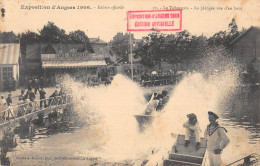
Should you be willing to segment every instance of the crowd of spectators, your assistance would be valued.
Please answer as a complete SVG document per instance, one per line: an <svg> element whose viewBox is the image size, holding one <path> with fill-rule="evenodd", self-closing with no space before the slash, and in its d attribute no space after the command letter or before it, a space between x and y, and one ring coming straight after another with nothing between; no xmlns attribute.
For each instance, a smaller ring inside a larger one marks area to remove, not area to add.
<svg viewBox="0 0 260 166"><path fill-rule="evenodd" d="M14 112L13 108L17 106L19 106L20 107L16 116L21 116L25 114L31 113L33 109L33 104L35 105L36 94L39 92L39 98L37 102L39 102L40 109L45 108L46 108L51 104L57 104L58 100L55 98L64 94L62 91L61 86L57 85L54 92L46 100L46 93L44 89L43 84L42 78L39 79L35 78L33 82L33 80L29 80L26 87L27 88L21 89L19 96L13 96L12 98L12 92L9 93L7 98L6 98L2 95L0 99L0 116L4 119L11 117L11 113L13 117L14 116ZM13 103L13 99L14 97L18 97L18 101L17 103ZM10 111L6 111L4 110L9 110Z"/></svg>
<svg viewBox="0 0 260 166"><path fill-rule="evenodd" d="M150 73L138 74L134 75L134 81L138 82L141 86L146 87L157 86L164 85L175 84L180 81L180 80L183 76L183 73L175 73L171 72L165 73L158 73L154 71L155 72Z"/></svg>

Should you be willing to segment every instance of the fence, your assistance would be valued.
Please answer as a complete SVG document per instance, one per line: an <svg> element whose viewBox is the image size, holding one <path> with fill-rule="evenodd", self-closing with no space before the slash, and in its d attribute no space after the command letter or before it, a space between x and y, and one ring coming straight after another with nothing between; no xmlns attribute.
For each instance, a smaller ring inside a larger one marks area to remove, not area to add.
<svg viewBox="0 0 260 166"><path fill-rule="evenodd" d="M26 103L12 107L10 107L2 112L0 116L0 124L4 124L16 119L24 116L42 111L48 110L54 108L72 103L72 96L68 95L60 95L62 96L58 96L47 99L38 100L31 102Z"/></svg>

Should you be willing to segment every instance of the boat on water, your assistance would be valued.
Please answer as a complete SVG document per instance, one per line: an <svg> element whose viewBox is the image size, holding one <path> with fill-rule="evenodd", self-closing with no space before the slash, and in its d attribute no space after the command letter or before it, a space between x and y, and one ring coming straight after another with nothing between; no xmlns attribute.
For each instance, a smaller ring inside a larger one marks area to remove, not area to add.
<svg viewBox="0 0 260 166"><path fill-rule="evenodd" d="M185 136L181 134L178 134L177 137L175 144L169 150L167 154L163 154L162 159L162 165L165 166L205 166L206 164L207 156L206 145L206 141L204 138L200 138L200 147L196 149L196 142L194 133L192 133L190 137L190 143L187 145L185 145ZM141 132L145 131L145 130L153 121L156 117L161 115L156 116L149 114L147 116L146 112L142 115L135 115L135 117L138 123L140 131ZM258 164L258 155L256 154L251 154L247 156L246 156L235 161L227 165L229 166L238 165L243 166L256 165L257 162ZM141 165L145 166L147 162L149 166L149 161L145 160ZM149 104L154 98L155 94L153 94L150 99Z"/></svg>
<svg viewBox="0 0 260 166"><path fill-rule="evenodd" d="M190 144L186 146L185 145L185 136L183 135L178 135L177 138L176 142L172 148L169 152L168 158L167 158L163 161L163 165L166 166L184 166L182 165L188 166L186 165L195 166L200 166L205 164L206 157L206 142L204 138L200 138L200 148L196 148L196 145L195 136L191 136L190 139Z"/></svg>
<svg viewBox="0 0 260 166"><path fill-rule="evenodd" d="M142 115L134 115L138 123L140 132L143 132L153 121L155 117L160 116L165 105L168 102L169 98L167 95L167 91L162 91L162 93L153 93L147 97L146 98L148 102L147 103L146 109L144 111ZM156 112L156 115L153 113Z"/></svg>
<svg viewBox="0 0 260 166"><path fill-rule="evenodd" d="M164 157L163 165L166 166L178 165L179 166L186 165L195 166L202 165L205 159L204 158L206 151L206 142L204 138L200 138L200 148L196 148L196 144L195 137L194 135L191 135L190 141L189 145L185 146L185 136L179 134L177 137L176 142L169 151L168 156ZM143 132L153 121L156 117L161 115L157 113L155 117L150 111L145 110L144 114L142 115L135 115L135 117L138 123L140 131ZM147 105L147 107L149 107L151 103L153 107L154 100L162 100L166 97L163 94L162 97L157 97L161 94L155 93L153 93ZM159 104L155 106L154 111L160 112L162 110L157 110L158 106L162 109L167 102L162 102L163 105L159 106ZM152 108L148 108L146 109L150 109Z"/></svg>
<svg viewBox="0 0 260 166"><path fill-rule="evenodd" d="M173 145L171 149L169 149L168 153L163 155L162 158L162 165L165 166L206 166L207 159L206 142L204 138L200 138L200 147L196 149L196 145L195 136L191 135L189 144L185 146L185 136L181 134L178 134L177 137L175 144ZM257 165L259 158L257 154L251 154L247 156L246 156L235 161L227 165L228 166L246 166ZM134 115L137 120L139 124L140 131L143 132L150 123L151 125L152 121L157 117L150 115ZM143 163L142 165L144 166L147 165ZM144 162L149 163L149 161Z"/></svg>
<svg viewBox="0 0 260 166"><path fill-rule="evenodd" d="M168 156L164 156L163 165L166 166L184 166L182 165L198 166L202 165L205 163L206 143L205 139L204 138L200 138L200 148L197 149L196 146L195 136L191 135L190 139L190 143L186 147L185 144L185 136L180 134L177 137L175 144L172 147L172 149L169 149ZM144 132L147 127L151 124L156 117L151 115L135 115L136 120L138 121L139 127L140 132Z"/></svg>

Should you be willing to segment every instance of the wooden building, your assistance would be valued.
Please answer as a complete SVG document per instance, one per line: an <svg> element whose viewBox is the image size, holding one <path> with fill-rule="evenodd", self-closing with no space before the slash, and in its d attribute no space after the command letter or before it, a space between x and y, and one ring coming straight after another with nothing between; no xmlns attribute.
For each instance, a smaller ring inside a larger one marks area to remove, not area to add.
<svg viewBox="0 0 260 166"><path fill-rule="evenodd" d="M16 84L17 86L19 82L19 78L20 60L20 44L16 43L8 43L4 44L0 44L0 89L1 91L5 89L6 89L5 84L5 83L10 81L14 78L16 80Z"/></svg>
<svg viewBox="0 0 260 166"><path fill-rule="evenodd" d="M245 67L249 67L247 66L251 65L257 73L258 80L259 82L260 70L260 27L256 27L252 26L244 32L239 36L231 42L233 56L237 58L237 60Z"/></svg>
<svg viewBox="0 0 260 166"><path fill-rule="evenodd" d="M100 79L104 77L115 75L115 70L112 68L116 68L112 65L114 62L115 56L111 53L110 47L106 42L98 38L89 38L90 45L82 44L72 44L64 43L56 44L52 43L46 44L30 44L26 46L26 71L29 76L45 76L47 84L55 84L58 76L65 74L73 75L84 82L90 78L96 79Z"/></svg>

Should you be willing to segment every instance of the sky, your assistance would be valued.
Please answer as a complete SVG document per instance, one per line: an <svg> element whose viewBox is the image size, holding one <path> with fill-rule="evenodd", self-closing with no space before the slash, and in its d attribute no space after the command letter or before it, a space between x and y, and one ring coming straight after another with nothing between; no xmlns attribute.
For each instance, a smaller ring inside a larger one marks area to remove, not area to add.
<svg viewBox="0 0 260 166"><path fill-rule="evenodd" d="M0 31L13 31L17 33L25 32L27 30L38 32L48 21L52 21L59 27L63 29L68 33L79 29L84 31L90 38L94 37L98 37L108 42L113 39L117 32L127 32L127 24L126 11L145 10L152 10L156 7L158 9L163 9L173 7L183 7L187 8L182 11L182 30L187 30L194 35L202 35L209 36L221 30L227 30L232 18L236 19L239 29L251 27L251 25L256 26L260 26L260 0L155 0L117 0L115 1L109 0L44 0L0 0L1 4L1 8L5 8L5 18L0 20ZM48 6L53 7L53 5L58 6L73 6L77 8L65 10L63 9L21 9L22 5L27 6ZM133 32L135 38L140 38L143 36L148 34L148 32ZM78 9L77 6L90 6L91 9ZM117 9L98 9L98 7L115 7ZM217 7L222 7L224 10L216 10ZM234 7L239 8L243 10L234 10ZM207 10L201 10L202 7L206 8ZM164 32L167 33L177 33L173 31L171 32ZM227 7L231 8L233 10L227 10ZM215 8L215 10L208 10L210 8ZM194 10L196 6L198 10Z"/></svg>

